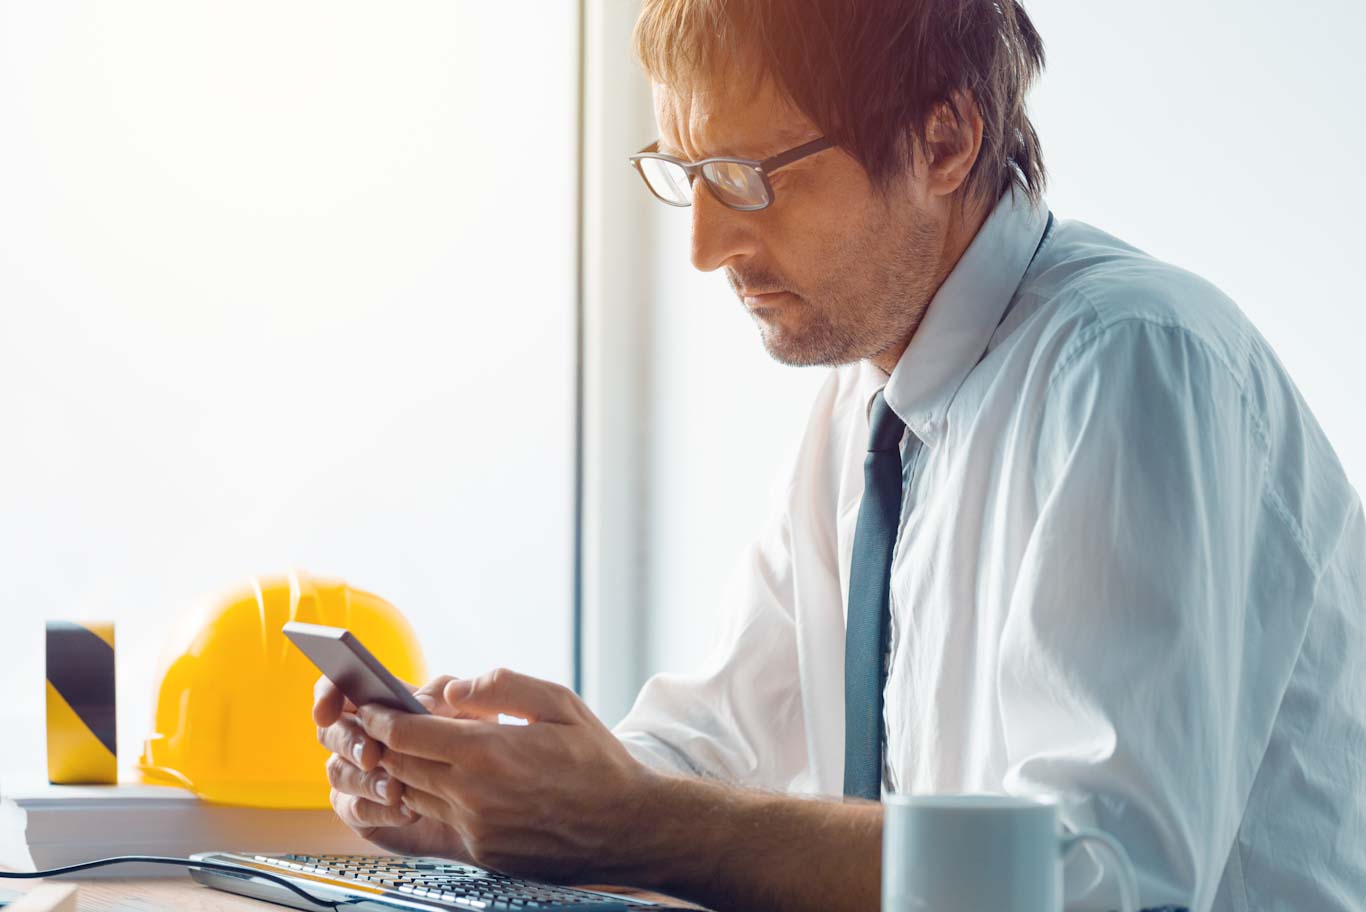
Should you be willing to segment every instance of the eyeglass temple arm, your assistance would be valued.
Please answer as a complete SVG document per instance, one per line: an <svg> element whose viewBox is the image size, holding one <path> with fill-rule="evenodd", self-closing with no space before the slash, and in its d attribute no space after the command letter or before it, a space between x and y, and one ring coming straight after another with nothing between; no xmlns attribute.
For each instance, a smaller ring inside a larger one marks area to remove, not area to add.
<svg viewBox="0 0 1366 912"><path fill-rule="evenodd" d="M769 172L785 166L800 159L832 147L835 144L824 136L791 149L758 163L760 170Z"/></svg>
<svg viewBox="0 0 1366 912"><path fill-rule="evenodd" d="M637 156L655 153L658 153L659 149L659 141L655 140L629 157L628 160L634 161Z"/></svg>

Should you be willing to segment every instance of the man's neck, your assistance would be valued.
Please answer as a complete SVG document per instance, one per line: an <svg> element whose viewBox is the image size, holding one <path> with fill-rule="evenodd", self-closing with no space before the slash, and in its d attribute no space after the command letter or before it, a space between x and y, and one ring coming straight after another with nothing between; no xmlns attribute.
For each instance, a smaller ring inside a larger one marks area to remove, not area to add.
<svg viewBox="0 0 1366 912"><path fill-rule="evenodd" d="M931 290L925 298L919 317L906 337L879 353L868 357L869 362L890 376L928 312L934 298L980 230L994 206L992 202L981 201L969 203L960 208L956 207L951 210Z"/></svg>

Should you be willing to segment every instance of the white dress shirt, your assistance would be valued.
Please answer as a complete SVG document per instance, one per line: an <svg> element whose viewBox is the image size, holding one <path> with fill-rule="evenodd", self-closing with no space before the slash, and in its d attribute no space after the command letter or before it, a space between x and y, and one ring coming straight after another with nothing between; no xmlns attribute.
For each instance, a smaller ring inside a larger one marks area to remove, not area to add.
<svg viewBox="0 0 1366 912"><path fill-rule="evenodd" d="M904 508L891 571L890 670L885 692L885 790L914 793L979 792L1061 796L1068 824L1099 826L1120 838L1136 863L1143 906L1182 905L1197 911L1366 909L1366 532L1361 504L1322 432L1269 347L1230 300L1211 285L1079 222L1049 222L1046 210L1007 193L943 285L891 377L866 362L837 368L822 389L768 525L732 579L722 634L704 670L649 680L617 734L638 758L654 767L802 794L838 795L842 790L844 622L871 398L879 388L906 426ZM1068 910L1117 909L1116 886L1094 857L1079 851L1065 867Z"/></svg>

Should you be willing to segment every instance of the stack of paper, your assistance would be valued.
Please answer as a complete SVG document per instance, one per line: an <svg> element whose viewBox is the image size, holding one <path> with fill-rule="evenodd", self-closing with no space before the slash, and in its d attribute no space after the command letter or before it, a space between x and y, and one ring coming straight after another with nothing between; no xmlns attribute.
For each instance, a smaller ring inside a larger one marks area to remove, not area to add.
<svg viewBox="0 0 1366 912"><path fill-rule="evenodd" d="M286 810L243 808L205 803L184 789L131 783L106 786L58 786L44 783L10 789L0 785L0 866L28 872L116 855L145 854L180 856L211 850L244 851L250 853L377 854L381 851L357 836L337 819L331 810ZM185 873L172 866L117 866L91 870L88 876L172 875Z"/></svg>

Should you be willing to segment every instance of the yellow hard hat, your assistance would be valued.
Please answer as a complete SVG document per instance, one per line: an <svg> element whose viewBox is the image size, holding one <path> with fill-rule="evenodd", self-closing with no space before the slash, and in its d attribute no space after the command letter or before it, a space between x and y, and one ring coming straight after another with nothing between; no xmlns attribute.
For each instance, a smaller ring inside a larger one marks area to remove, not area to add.
<svg viewBox="0 0 1366 912"><path fill-rule="evenodd" d="M283 578L258 578L186 620L179 636L173 637L158 688L153 733L146 741L138 768L145 782L184 786L206 800L224 804L279 808L328 808L329 785L325 774L326 751L317 741L311 710L318 670L280 631L288 620L346 627L400 679L419 684L427 677L421 651L413 630L397 609L379 597L335 581L316 580L296 571Z"/></svg>

